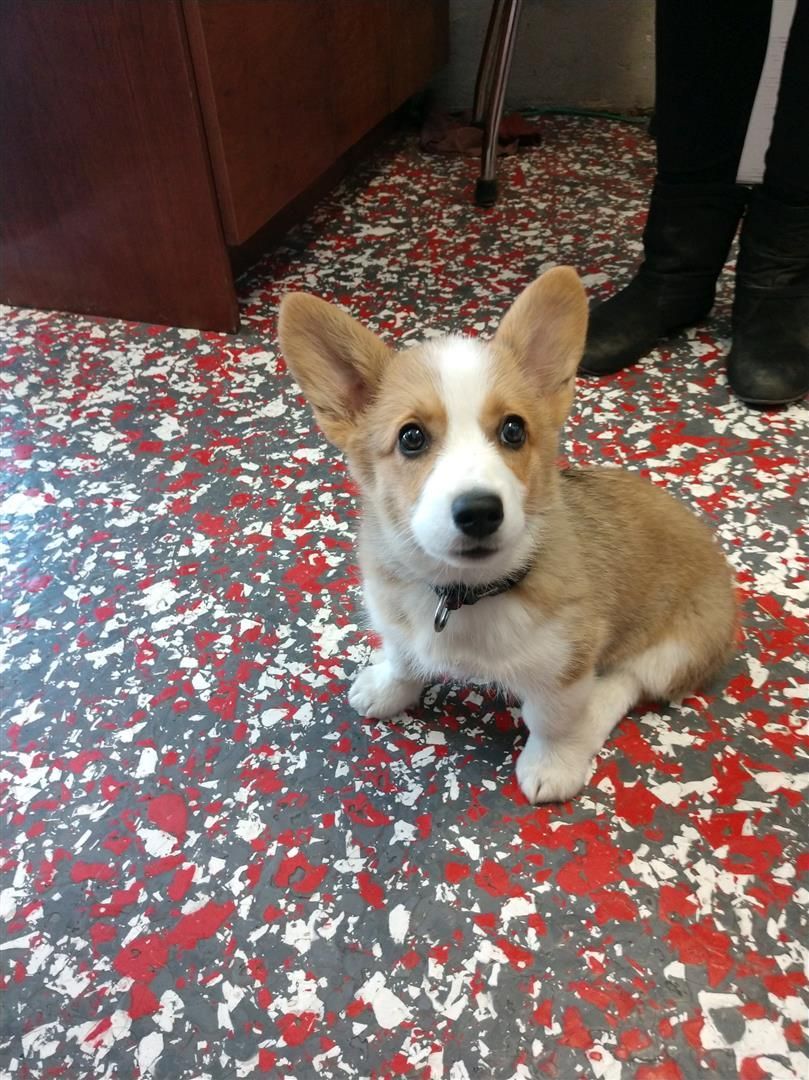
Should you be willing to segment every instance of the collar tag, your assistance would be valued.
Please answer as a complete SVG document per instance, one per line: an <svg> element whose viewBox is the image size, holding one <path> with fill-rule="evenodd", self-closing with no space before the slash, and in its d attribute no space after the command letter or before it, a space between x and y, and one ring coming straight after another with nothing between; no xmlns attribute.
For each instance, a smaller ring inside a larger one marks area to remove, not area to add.
<svg viewBox="0 0 809 1080"><path fill-rule="evenodd" d="M437 634L443 631L447 624L451 611L445 595L440 593L434 617L434 629Z"/></svg>

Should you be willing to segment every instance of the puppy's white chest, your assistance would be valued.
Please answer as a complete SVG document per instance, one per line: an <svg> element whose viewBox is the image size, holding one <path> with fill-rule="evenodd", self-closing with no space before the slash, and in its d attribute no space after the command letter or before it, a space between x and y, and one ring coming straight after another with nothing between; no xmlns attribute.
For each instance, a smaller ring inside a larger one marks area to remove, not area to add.
<svg viewBox="0 0 809 1080"><path fill-rule="evenodd" d="M558 620L541 620L515 596L506 594L480 600L477 604L462 607L450 613L444 630L437 633L434 624L435 604L431 596L413 623L413 635L409 650L425 672L440 674L464 681L495 683L516 689L530 681L553 682L567 662L569 647Z"/></svg>

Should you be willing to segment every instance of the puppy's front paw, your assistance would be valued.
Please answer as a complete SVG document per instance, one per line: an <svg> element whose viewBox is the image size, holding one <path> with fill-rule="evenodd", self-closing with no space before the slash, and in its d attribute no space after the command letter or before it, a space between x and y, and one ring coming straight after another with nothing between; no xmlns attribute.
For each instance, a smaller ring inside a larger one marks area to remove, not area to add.
<svg viewBox="0 0 809 1080"><path fill-rule="evenodd" d="M549 748L534 736L530 736L517 761L515 772L519 786L528 801L533 804L568 800L579 792L584 785L589 771L590 758L563 755Z"/></svg>
<svg viewBox="0 0 809 1080"><path fill-rule="evenodd" d="M369 665L356 676L348 695L351 706L362 715L382 719L393 716L403 711L418 700L421 690L421 682L396 678L387 660Z"/></svg>

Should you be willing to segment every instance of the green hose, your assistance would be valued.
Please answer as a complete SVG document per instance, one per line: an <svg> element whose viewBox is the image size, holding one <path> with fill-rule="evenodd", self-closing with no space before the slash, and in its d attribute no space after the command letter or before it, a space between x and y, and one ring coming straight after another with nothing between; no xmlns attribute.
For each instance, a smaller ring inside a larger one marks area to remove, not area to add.
<svg viewBox="0 0 809 1080"><path fill-rule="evenodd" d="M524 112L542 115L551 115L555 114L595 118L641 125L649 125L650 115L631 115L595 109L580 108L559 106L547 106L549 107L526 108Z"/></svg>

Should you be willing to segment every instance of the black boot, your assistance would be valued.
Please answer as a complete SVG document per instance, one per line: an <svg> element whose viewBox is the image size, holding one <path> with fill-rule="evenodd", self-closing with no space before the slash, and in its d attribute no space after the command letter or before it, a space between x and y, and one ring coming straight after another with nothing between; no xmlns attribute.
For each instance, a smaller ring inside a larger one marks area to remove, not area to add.
<svg viewBox="0 0 809 1080"><path fill-rule="evenodd" d="M657 182L653 190L643 239L645 258L637 274L625 288L592 310L585 350L579 371L586 375L602 375L615 372L633 364L652 349L660 339L676 330L699 322L713 307L716 281L723 267L749 195L748 188L733 184L667 185Z"/></svg>
<svg viewBox="0 0 809 1080"><path fill-rule="evenodd" d="M758 189L754 194L742 227L738 260L732 322L733 341L727 360L729 383L736 395L748 404L763 406L787 404L799 400L809 392L809 207L790 206L773 199Z"/></svg>

